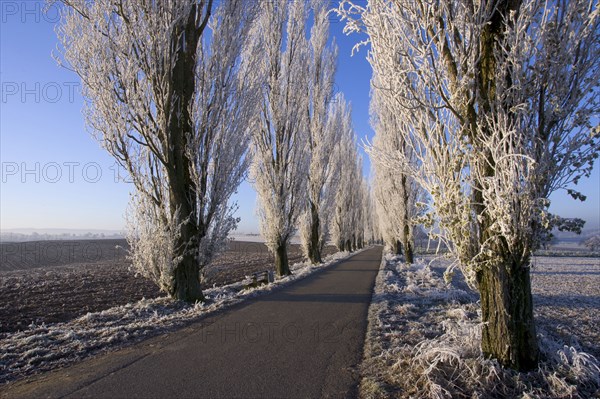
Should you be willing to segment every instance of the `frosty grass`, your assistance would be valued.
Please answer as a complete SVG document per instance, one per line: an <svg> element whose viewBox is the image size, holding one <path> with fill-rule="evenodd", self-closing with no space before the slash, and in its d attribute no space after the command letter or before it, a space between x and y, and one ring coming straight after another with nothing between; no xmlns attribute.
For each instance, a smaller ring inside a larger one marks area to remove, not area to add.
<svg viewBox="0 0 600 399"><path fill-rule="evenodd" d="M369 326L361 372L360 395L364 398L581 398L600 397L600 363L595 357L582 351L574 341L567 346L549 334L544 324L537 321L539 316L536 310L537 331L543 359L536 370L525 374L502 368L496 361L484 359L479 346L481 335L480 321L481 315L477 296L457 276L449 286L445 284L442 276L444 260L420 259L413 265L405 265L400 258L387 254L382 260L369 313ZM534 303L536 303L536 294L545 289L534 276ZM600 308L598 295L591 295L588 300L595 300L595 312ZM548 263L565 262L542 258L534 261ZM542 273L542 284L547 276ZM592 260L593 268L599 262ZM594 324L597 333L597 318ZM558 274L554 278L563 279ZM579 320L586 319L581 314Z"/></svg>

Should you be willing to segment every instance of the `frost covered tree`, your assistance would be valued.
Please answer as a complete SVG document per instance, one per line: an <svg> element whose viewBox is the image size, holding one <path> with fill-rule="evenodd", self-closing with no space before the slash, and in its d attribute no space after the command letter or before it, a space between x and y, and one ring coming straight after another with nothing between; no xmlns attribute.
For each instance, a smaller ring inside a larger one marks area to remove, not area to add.
<svg viewBox="0 0 600 399"><path fill-rule="evenodd" d="M348 248L353 251L362 248L363 244L365 223L364 204L366 194L364 184L364 178L362 174L362 170L363 160L361 156L357 156L355 161L356 163L354 175L357 179L353 185L352 198L352 205L350 213L348 216L350 223L350 228L348 236L350 241L347 245Z"/></svg>
<svg viewBox="0 0 600 399"><path fill-rule="evenodd" d="M363 210L364 226L364 245L370 245L374 243L379 234L378 224L376 219L375 206L372 189L367 179L363 177L363 183L362 187L363 195L363 202L362 206Z"/></svg>
<svg viewBox="0 0 600 399"><path fill-rule="evenodd" d="M264 53L253 66L253 73L260 77L263 84L258 114L251 124L253 161L251 168L251 177L258 195L259 209L259 226L266 244L274 254L277 274L281 276L291 274L288 263L287 248L290 239L295 231L300 214L305 209L307 180L310 157L307 145L307 104L309 57L306 33L309 6L304 2L277 2L265 1L259 3L260 10L251 33L253 51Z"/></svg>
<svg viewBox="0 0 600 399"><path fill-rule="evenodd" d="M335 44L328 46L329 29L328 8L329 0L314 0L310 2L313 13L313 23L308 44L308 81L306 87L306 108L308 135L308 149L310 156L307 184L307 207L300 219L299 231L302 245L305 256L314 264L320 263L323 259L321 254L328 234L328 219L333 197L335 193L332 173L334 169L331 154L339 136L339 131L331 128L332 124L328 122L328 111L329 105L333 99L333 86L336 67L337 48Z"/></svg>
<svg viewBox="0 0 600 399"><path fill-rule="evenodd" d="M355 249L357 236L361 227L362 187L362 162L358 155L356 135L352 126L351 111L350 106L342 95L338 95L337 99L332 108L332 127L341 133L334 154L336 169L335 173L337 185L336 194L334 200L334 210L331 222L332 241L340 251L350 251Z"/></svg>
<svg viewBox="0 0 600 399"><path fill-rule="evenodd" d="M600 250L600 235L595 235L588 238L580 244L586 246L589 250L593 251L597 251Z"/></svg>
<svg viewBox="0 0 600 399"><path fill-rule="evenodd" d="M135 187L130 214L129 235L133 263L141 273L151 278L174 298L190 302L204 300L200 283L200 271L224 244L228 233L238 223L228 202L247 171L246 155L249 138L247 127L256 103L256 92L253 74L241 67L241 55L254 10L242 0L225 0L213 11L213 1L160 1L64 0L62 23L58 30L64 61L82 80L87 125L106 150L126 169Z"/></svg>
<svg viewBox="0 0 600 399"><path fill-rule="evenodd" d="M379 80L381 97L403 123L398 134L404 137L418 159L418 168L400 152L390 163L400 171L410 173L431 196L429 224L435 223L439 237L445 242L470 284L480 291L482 314L482 352L506 366L518 369L535 368L539 353L534 323L530 279L530 258L545 232L561 219L548 214L549 196L555 190L568 187L590 173L594 161L598 156L598 123L600 68L600 7L597 1L546 2L539 0L501 0L478 2L441 0L437 2L414 1L401 3L390 0L370 0L363 6L344 0L338 10L348 21L346 29L366 31L370 46L369 60ZM569 189L574 198L585 199L579 192Z"/></svg>
<svg viewBox="0 0 600 399"><path fill-rule="evenodd" d="M397 118L393 111L386 107L386 103L381 97L380 87L374 76L372 84L371 109L371 124L375 132L371 150L366 150L374 155L372 159L374 193L378 210L377 215L386 244L397 254L404 253L405 263L414 263L414 241L413 232L417 216L419 216L419 201L423 200L420 186L412 177L403 171L399 171L386 161L394 157L397 152L401 152L407 159L416 161L411 153L411 148L403 136L398 134L402 121Z"/></svg>
<svg viewBox="0 0 600 399"><path fill-rule="evenodd" d="M362 157L358 156L357 161L358 161L356 167L357 173L360 177L360 184L354 188L356 188L356 204L354 210L354 217L353 248L354 250L363 248L367 244L370 231L371 231L370 220L371 213L369 207L371 203L370 198L370 192L369 185L366 178L363 176L362 169L363 162Z"/></svg>
<svg viewBox="0 0 600 399"><path fill-rule="evenodd" d="M414 263L414 231L418 214L417 201L420 188L410 176L383 165L373 166L373 191L375 199L375 208L380 231L386 245L393 253L404 256L406 263ZM374 139L373 146L379 145L378 140Z"/></svg>

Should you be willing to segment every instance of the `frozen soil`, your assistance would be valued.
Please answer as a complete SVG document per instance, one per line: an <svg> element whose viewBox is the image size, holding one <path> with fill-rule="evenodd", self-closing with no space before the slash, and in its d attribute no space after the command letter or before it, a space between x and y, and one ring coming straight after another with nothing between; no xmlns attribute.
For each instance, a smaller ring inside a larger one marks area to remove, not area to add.
<svg viewBox="0 0 600 399"><path fill-rule="evenodd" d="M536 257L533 262L532 277L536 324L542 359L537 369L527 373L520 373L502 368L496 361L483 358L479 345L481 338L481 315L478 295L468 289L460 273L455 275L450 285L445 284L442 276L447 261L427 257L410 266L404 264L400 258L388 255L383 260L369 312L369 324L361 373L360 393L363 398L577 398L600 397L600 339L597 325L600 318L600 258Z"/></svg>
<svg viewBox="0 0 600 399"><path fill-rule="evenodd" d="M567 345L579 346L585 351L600 359L600 258L558 257L535 257L533 261L532 274L532 288L536 321L539 326L553 334Z"/></svg>
<svg viewBox="0 0 600 399"><path fill-rule="evenodd" d="M70 241L43 241L19 243L0 243L0 338L10 333L25 329L33 323L37 325L65 322L87 314L134 302L143 298L152 299L163 295L152 282L134 274L126 257L126 240L74 240ZM272 256L263 243L232 241L227 251L220 255L213 264L204 271L203 287L207 288L234 283L255 272L274 269ZM291 264L301 262L302 256L299 245L290 245L289 259ZM326 247L326 254L335 253L334 247Z"/></svg>

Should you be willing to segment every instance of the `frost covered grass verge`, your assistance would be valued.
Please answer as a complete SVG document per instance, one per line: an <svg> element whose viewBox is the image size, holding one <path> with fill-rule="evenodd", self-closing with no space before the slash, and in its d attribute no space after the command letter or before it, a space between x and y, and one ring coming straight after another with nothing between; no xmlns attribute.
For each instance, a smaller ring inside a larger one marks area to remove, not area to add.
<svg viewBox="0 0 600 399"><path fill-rule="evenodd" d="M163 297L142 300L102 311L88 314L68 322L46 325L30 325L27 330L5 334L0 340L0 383L6 383L33 374L72 364L92 355L130 345L145 339L186 325L223 308L260 295L296 281L360 252L351 252L341 252L328 256L323 264L314 266L309 263L298 263L291 266L292 275L277 279L273 283L252 288L246 288L251 281L249 277L242 281L224 286L205 290L206 302L193 305Z"/></svg>
<svg viewBox="0 0 600 399"><path fill-rule="evenodd" d="M369 323L361 372L360 397L365 398L582 398L600 397L600 362L593 356L582 351L576 344L568 347L538 323L538 334L543 358L536 370L526 373L505 369L495 361L484 358L480 350L481 318L477 295L470 291L458 275L449 286L445 284L442 275L444 269L441 261L428 262L422 258L414 265L404 265L400 258L387 254L383 259L369 311Z"/></svg>

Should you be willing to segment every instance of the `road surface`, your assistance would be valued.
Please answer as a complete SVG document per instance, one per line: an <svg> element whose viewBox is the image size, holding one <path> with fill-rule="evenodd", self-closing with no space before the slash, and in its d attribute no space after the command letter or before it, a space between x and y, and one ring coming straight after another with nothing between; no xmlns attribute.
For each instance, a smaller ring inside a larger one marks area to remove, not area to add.
<svg viewBox="0 0 600 399"><path fill-rule="evenodd" d="M347 398L356 397L358 378L357 368L362 357L363 344L367 323L367 313L375 278L380 264L381 247L374 247L284 288L248 301L175 332L148 340L128 348L96 357L71 367L55 371L4 387L1 397L134 398L314 398L320 397Z"/></svg>

